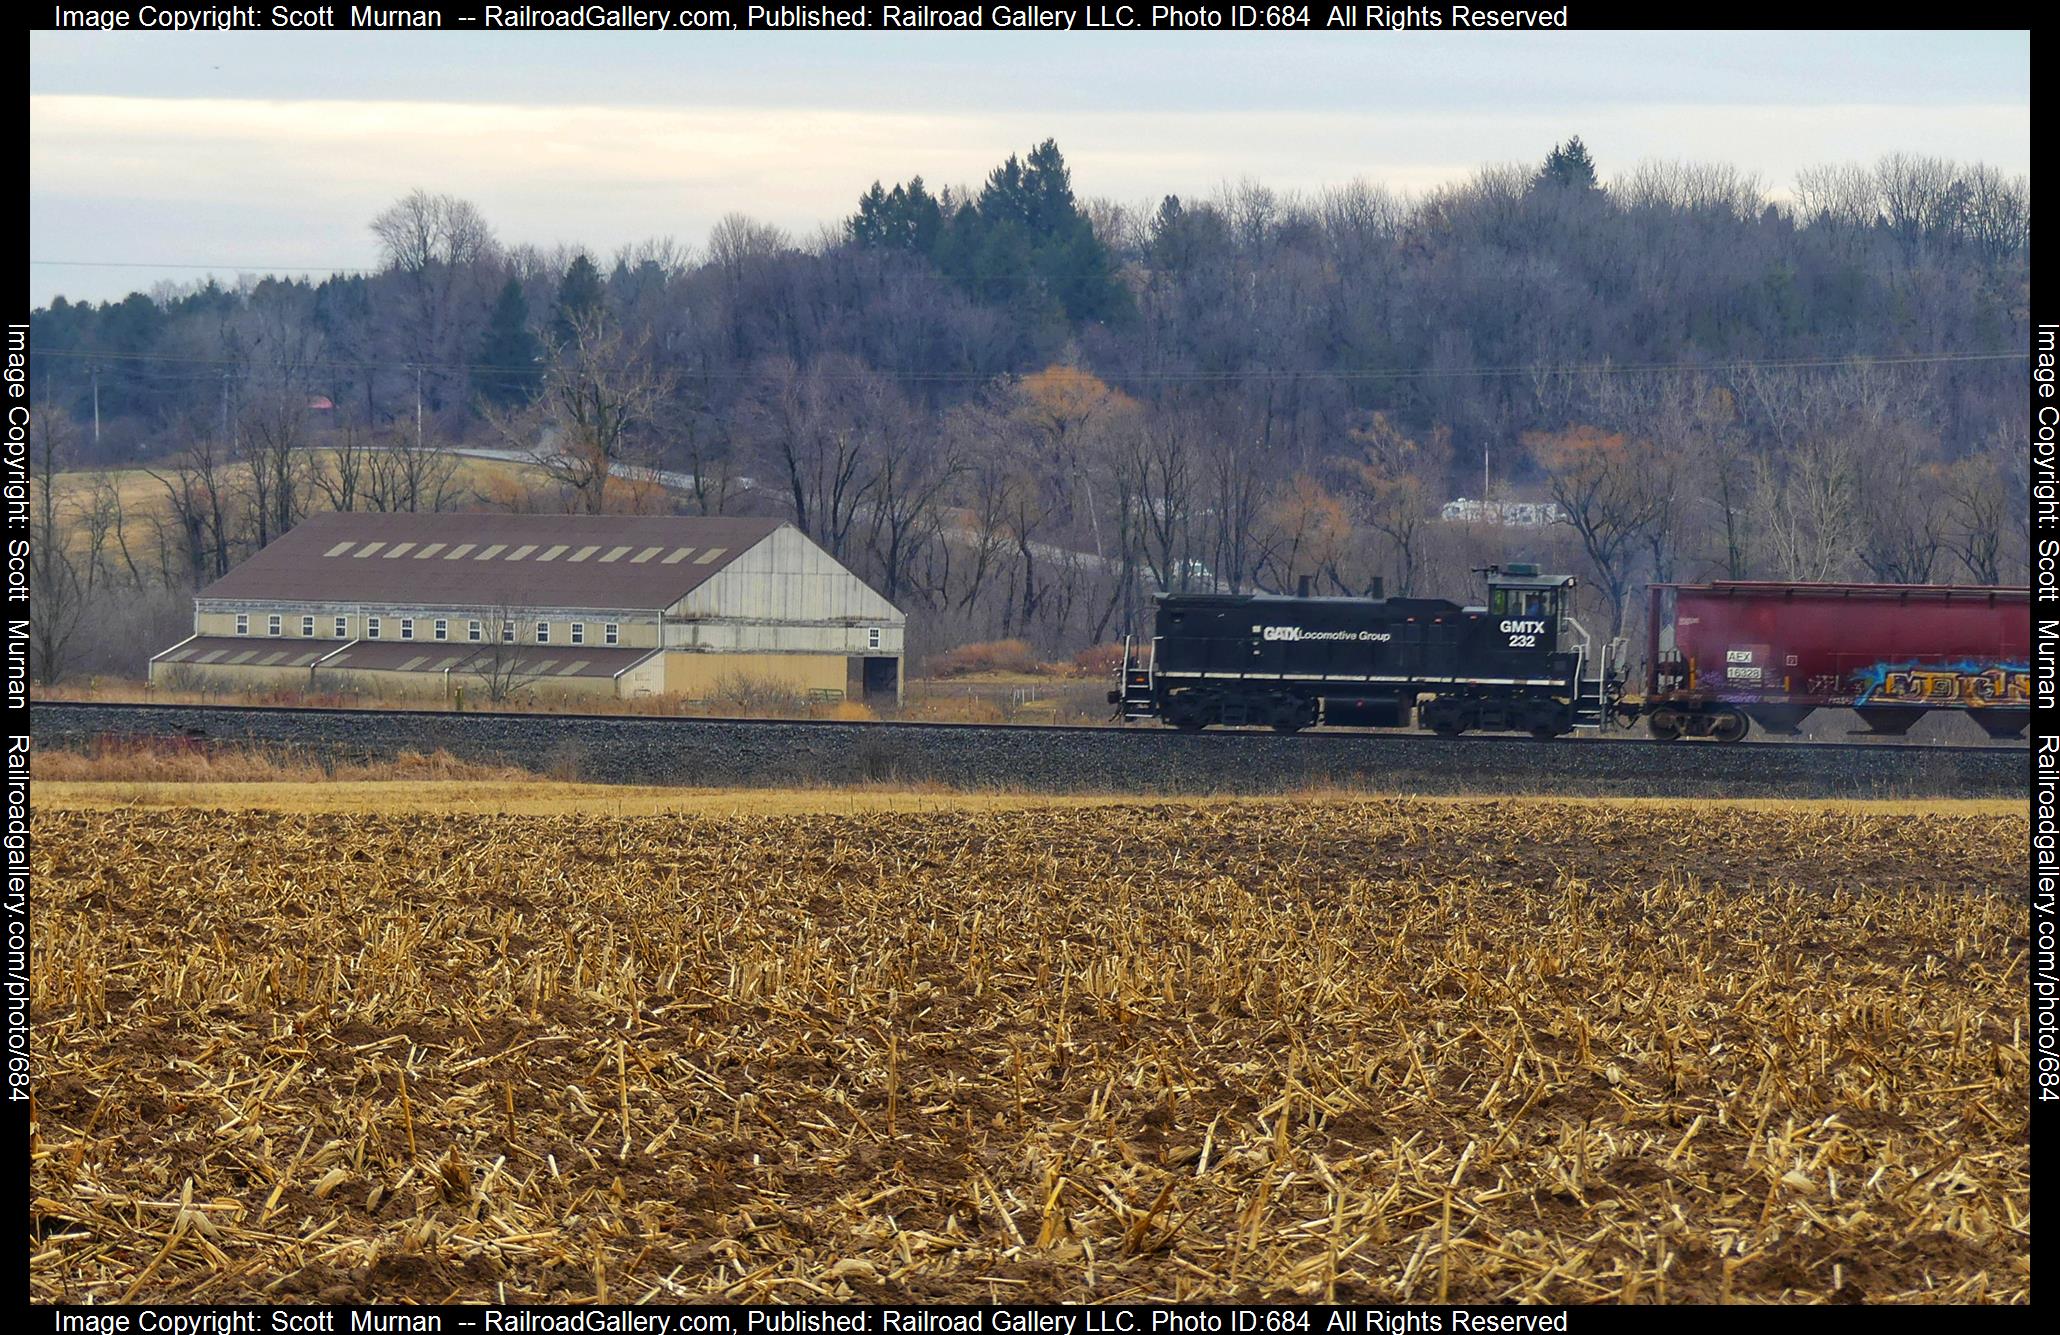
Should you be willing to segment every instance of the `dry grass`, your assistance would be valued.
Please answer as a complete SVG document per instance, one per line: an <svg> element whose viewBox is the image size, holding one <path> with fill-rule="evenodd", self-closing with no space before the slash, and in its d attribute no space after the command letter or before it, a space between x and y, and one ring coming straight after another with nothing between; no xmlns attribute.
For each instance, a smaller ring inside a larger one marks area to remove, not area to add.
<svg viewBox="0 0 2060 1335"><path fill-rule="evenodd" d="M153 519L169 520L172 514L167 489L158 477L175 478L170 459L146 467L70 471L59 474L56 482L61 506L85 506L103 480L113 485L126 521L139 526L139 532L146 532ZM453 486L460 496L472 498L547 480L545 472L532 464L456 455ZM225 486L239 490L247 488L249 473L246 465L232 463L225 468ZM317 449L310 452L316 466L334 477L334 449Z"/></svg>
<svg viewBox="0 0 2060 1335"><path fill-rule="evenodd" d="M416 780L345 771L346 783L335 778L250 778L236 781L58 780L38 778L34 799L41 810L109 810L148 807L295 812L428 813L535 815L752 817L937 812L998 813L1115 807L1166 808L1168 798L1115 793L1061 794L1006 790L976 791L896 783L771 789L646 786L554 781L520 770L486 782L456 777L425 787ZM2000 799L1864 799L1842 800L1737 799L1699 802L1701 810L1787 813L1800 818L1846 815L1876 818L2006 818L2021 812L2022 804ZM1313 802L1389 807L1401 796L1358 790L1314 788L1278 796L1196 796L1177 799L1180 809L1299 807ZM1470 796L1407 797L1417 807L1452 806L1467 820L1482 806L1531 811L1547 821L1570 804L1566 798L1524 796L1488 799ZM1583 806L1653 814L1680 807L1678 798L1586 798Z"/></svg>
<svg viewBox="0 0 2060 1335"><path fill-rule="evenodd" d="M1345 1301L2026 1300L2029 1267L2023 812L1405 801L1111 804L832 816L492 816L437 812L37 811L33 1000L38 1075L31 1150L30 1289L34 1300L1064 1299L1330 1297Z"/></svg>
<svg viewBox="0 0 2060 1335"><path fill-rule="evenodd" d="M522 782L539 776L515 766L463 761L440 749L425 754L404 750L391 759L354 761L291 746L226 746L197 739L187 741L106 737L83 751L54 748L35 749L31 758L31 774L43 798L43 784L118 785L135 786L192 785L209 786L255 784L298 785L386 781L403 787L423 782Z"/></svg>

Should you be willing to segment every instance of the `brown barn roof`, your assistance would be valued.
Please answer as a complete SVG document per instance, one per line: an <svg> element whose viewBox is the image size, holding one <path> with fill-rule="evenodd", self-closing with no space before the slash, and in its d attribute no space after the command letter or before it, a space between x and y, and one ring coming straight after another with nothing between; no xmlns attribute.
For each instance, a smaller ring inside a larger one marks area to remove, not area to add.
<svg viewBox="0 0 2060 1335"><path fill-rule="evenodd" d="M660 609L671 605L781 527L780 520L752 518L411 513L327 513L313 515L199 593L198 598L268 602L360 602L433 607L556 607Z"/></svg>
<svg viewBox="0 0 2060 1335"><path fill-rule="evenodd" d="M323 672L380 671L438 673L448 670L462 677L497 669L525 682L567 677L611 677L660 651L652 648L599 648L583 645L514 645L497 663L491 647L467 643L374 641L358 640L320 663Z"/></svg>
<svg viewBox="0 0 2060 1335"><path fill-rule="evenodd" d="M151 663L189 663L193 665L304 668L345 645L345 641L271 637L223 637L193 636L154 656Z"/></svg>

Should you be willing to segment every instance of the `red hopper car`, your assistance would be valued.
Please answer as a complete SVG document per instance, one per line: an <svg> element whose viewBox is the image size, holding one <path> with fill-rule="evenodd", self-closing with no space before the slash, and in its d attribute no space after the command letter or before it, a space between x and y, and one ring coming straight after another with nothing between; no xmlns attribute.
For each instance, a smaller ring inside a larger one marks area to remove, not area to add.
<svg viewBox="0 0 2060 1335"><path fill-rule="evenodd" d="M1651 587L1645 699L1623 712L1642 712L1654 737L1708 736L1735 742L1756 722L1769 733L1794 735L1803 719L1819 708L1851 708L1873 733L1900 734L1931 710L1964 712L1996 739L2019 736L2029 722L2029 592L2026 588L1725 582Z"/></svg>

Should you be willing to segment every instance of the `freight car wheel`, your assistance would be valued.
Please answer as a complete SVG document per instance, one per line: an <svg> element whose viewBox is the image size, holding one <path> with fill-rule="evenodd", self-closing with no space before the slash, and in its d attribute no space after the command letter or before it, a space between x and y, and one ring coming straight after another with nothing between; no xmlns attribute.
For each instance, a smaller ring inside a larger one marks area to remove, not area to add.
<svg viewBox="0 0 2060 1335"><path fill-rule="evenodd" d="M1456 738L1466 731L1464 726L1456 722L1441 721L1433 725L1433 730L1437 736L1448 738Z"/></svg>
<svg viewBox="0 0 2060 1335"><path fill-rule="evenodd" d="M1683 735L1683 721L1681 715L1673 709L1661 709L1654 712L1648 719L1648 729L1651 736L1659 741L1676 741Z"/></svg>
<svg viewBox="0 0 2060 1335"><path fill-rule="evenodd" d="M1534 726L1529 730L1532 737L1540 741L1551 741L1557 738L1560 734L1556 726L1548 724L1540 724Z"/></svg>
<svg viewBox="0 0 2060 1335"><path fill-rule="evenodd" d="M1750 731L1750 721L1743 712L1735 709L1720 710L1711 716L1709 726L1709 735L1719 743L1734 743L1743 739Z"/></svg>

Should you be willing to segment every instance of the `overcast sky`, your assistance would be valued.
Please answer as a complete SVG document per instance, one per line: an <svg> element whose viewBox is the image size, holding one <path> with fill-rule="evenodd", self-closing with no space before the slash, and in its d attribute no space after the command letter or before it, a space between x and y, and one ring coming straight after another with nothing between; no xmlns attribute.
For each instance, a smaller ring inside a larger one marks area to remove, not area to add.
<svg viewBox="0 0 2060 1335"><path fill-rule="evenodd" d="M472 199L507 243L580 244L600 254L657 235L697 248L722 215L739 211L807 237L846 214L872 180L976 185L1006 155L1055 136L1081 195L1154 203L1165 194L1204 195L1243 179L1304 193L1361 178L1416 193L1496 163L1539 161L1558 139L1581 134L1607 179L1649 158L1732 162L1783 194L1800 168L1905 150L2029 171L2029 39L2027 33L1159 34L114 34L37 32L30 36L30 300L105 298L216 272L364 268L378 259L367 221L416 186Z"/></svg>

